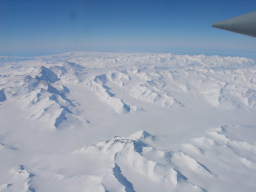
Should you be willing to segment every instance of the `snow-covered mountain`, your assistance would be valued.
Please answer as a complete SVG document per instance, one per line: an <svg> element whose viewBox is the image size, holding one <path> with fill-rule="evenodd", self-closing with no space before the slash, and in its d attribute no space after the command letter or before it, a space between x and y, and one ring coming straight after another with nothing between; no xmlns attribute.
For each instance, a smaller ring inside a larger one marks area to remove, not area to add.
<svg viewBox="0 0 256 192"><path fill-rule="evenodd" d="M195 55L111 53L72 52L57 55L38 57L0 57L0 192L53 192L57 191L68 192L110 192L175 191L179 192L196 191L206 192L217 191L254 191L256 187L256 117L256 61L248 58Z"/></svg>

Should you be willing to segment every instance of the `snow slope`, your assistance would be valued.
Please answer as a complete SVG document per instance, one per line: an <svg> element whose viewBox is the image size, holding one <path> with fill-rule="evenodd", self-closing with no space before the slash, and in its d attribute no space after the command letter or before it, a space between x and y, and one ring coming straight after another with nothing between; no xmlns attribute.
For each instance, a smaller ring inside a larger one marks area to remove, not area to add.
<svg viewBox="0 0 256 192"><path fill-rule="evenodd" d="M193 55L118 53L103 53L72 52L63 54L40 57L0 57L0 192L47 192L51 191L74 192L98 192L178 191L199 191L204 192L219 191L254 191L256 187L255 181L256 177L256 61L247 58Z"/></svg>

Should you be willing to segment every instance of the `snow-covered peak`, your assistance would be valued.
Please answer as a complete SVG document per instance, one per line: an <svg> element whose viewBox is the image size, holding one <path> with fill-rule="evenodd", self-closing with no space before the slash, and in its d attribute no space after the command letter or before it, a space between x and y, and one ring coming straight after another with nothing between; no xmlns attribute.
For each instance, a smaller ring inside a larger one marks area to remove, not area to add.
<svg viewBox="0 0 256 192"><path fill-rule="evenodd" d="M255 190L256 148L255 138L256 84L256 62L249 58L195 55L155 54L147 53L96 53L74 52L42 57L25 58L9 57L0 57L0 191L17 192L53 191L72 192L132 192L145 191L149 192L162 191L197 192L216 191L251 191Z"/></svg>
<svg viewBox="0 0 256 192"><path fill-rule="evenodd" d="M129 138L133 139L134 140L149 140L153 141L155 138L156 137L152 135L146 131L142 130L141 130L137 132L132 134Z"/></svg>
<svg viewBox="0 0 256 192"><path fill-rule="evenodd" d="M41 66L40 71L40 76L36 77L40 80L43 80L50 83L53 83L59 80L57 76L53 71L48 68L44 66Z"/></svg>

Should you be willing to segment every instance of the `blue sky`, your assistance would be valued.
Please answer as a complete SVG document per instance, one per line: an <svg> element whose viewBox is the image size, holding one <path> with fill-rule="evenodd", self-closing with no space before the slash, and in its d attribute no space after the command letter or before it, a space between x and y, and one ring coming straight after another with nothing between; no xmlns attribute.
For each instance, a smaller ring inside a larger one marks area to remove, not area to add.
<svg viewBox="0 0 256 192"><path fill-rule="evenodd" d="M60 1L54 0L0 0L0 55L38 55L77 50L95 51L146 52L166 52L215 54L248 56L256 58L256 38L249 37L212 28L211 25L215 22L256 10L256 0L217 0L213 1L199 0L188 1L178 0L64 0Z"/></svg>

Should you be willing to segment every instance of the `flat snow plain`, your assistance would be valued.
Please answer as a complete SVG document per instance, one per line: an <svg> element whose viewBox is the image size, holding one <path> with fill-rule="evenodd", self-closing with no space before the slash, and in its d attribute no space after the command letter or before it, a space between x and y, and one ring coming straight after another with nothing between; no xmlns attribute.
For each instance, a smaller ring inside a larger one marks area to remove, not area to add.
<svg viewBox="0 0 256 192"><path fill-rule="evenodd" d="M256 191L256 61L248 58L195 55L189 55L130 53L103 53L71 52L63 54L39 57L0 57L0 192L153 192L157 191L194 192L227 192Z"/></svg>

